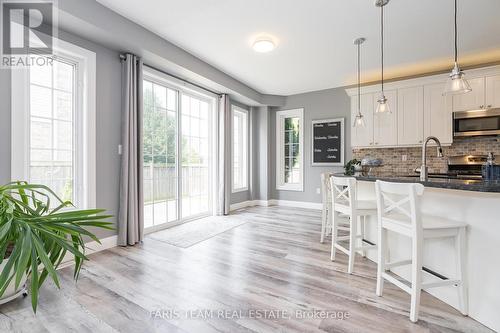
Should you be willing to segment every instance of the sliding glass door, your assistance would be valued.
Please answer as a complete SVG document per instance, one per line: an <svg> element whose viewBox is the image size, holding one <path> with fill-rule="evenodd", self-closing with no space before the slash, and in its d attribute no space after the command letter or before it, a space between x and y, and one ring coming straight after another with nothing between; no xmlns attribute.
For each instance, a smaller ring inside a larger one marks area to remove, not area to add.
<svg viewBox="0 0 500 333"><path fill-rule="evenodd" d="M212 100L197 94L183 91L154 76L145 75L143 96L144 104L143 136L144 160L144 210L145 228L148 228L177 223L203 215L211 215L212 190L211 164L213 104Z"/></svg>
<svg viewBox="0 0 500 333"><path fill-rule="evenodd" d="M202 214L207 213L211 207L210 156L211 139L210 135L211 121L211 115L208 101L196 96L186 94L182 94L182 101L181 105L182 115L181 121L182 125L182 175L181 179L182 185L182 217L187 218Z"/></svg>

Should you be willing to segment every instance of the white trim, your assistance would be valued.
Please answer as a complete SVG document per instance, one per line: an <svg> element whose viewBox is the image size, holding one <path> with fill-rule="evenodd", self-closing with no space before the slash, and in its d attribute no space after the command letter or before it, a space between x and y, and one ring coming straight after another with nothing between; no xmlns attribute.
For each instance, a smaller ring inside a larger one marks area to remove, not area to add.
<svg viewBox="0 0 500 333"><path fill-rule="evenodd" d="M283 200L272 199L270 200L269 201L269 206L281 206L288 207L301 208L310 209L321 210L322 208L322 203L310 202L293 201Z"/></svg>
<svg viewBox="0 0 500 333"><path fill-rule="evenodd" d="M95 241L90 242L85 244L86 249L85 250L85 256L92 254L116 247L118 246L118 235L114 235L106 238L100 239L101 244ZM58 269L70 266L74 263L74 255L68 252L65 256L60 265Z"/></svg>
<svg viewBox="0 0 500 333"><path fill-rule="evenodd" d="M250 154L249 143L250 142L249 137L250 130L249 129L249 110L243 108L233 104L231 106L231 187L232 193L244 192L249 190L249 173L250 167L249 158ZM246 124L245 129L246 133L244 133L246 136L246 147L245 156L243 160L246 165L245 174L246 182L246 186L238 188L235 188L234 183L234 139L235 135L234 130L234 117L235 111L242 113L246 116L245 123Z"/></svg>
<svg viewBox="0 0 500 333"><path fill-rule="evenodd" d="M76 145L83 147L82 156L84 163L80 165L77 156L73 162L75 170L79 173L74 179L79 182L74 189L80 202L74 202L80 208L95 208L96 204L96 54L91 51L61 40L54 38L53 53L56 57L68 58L77 64L75 97L77 101L73 122L81 126L81 131L75 131ZM11 180L29 180L29 154L28 149L30 140L29 125L29 109L30 103L29 90L29 68L16 68L12 70L11 116L11 146L12 152L17 152L11 156Z"/></svg>
<svg viewBox="0 0 500 333"><path fill-rule="evenodd" d="M321 210L322 208L322 203L293 201L272 199L270 200L253 200L245 201L238 203L230 205L230 211L238 210L244 208L258 206L264 207L275 206L291 207L308 209Z"/></svg>
<svg viewBox="0 0 500 333"><path fill-rule="evenodd" d="M299 191L304 191L304 108L297 109L276 111L276 190ZM299 162L300 174L300 183L296 184L289 184L284 182L284 158L285 154L284 133L284 119L288 117L299 117L299 156L300 164Z"/></svg>
<svg viewBox="0 0 500 333"><path fill-rule="evenodd" d="M392 90L438 83L444 83L448 79L449 73L447 73L420 77L411 79L403 79L396 81L384 83L384 90ZM500 75L500 64L495 66L491 66L475 69L470 69L465 71L468 80L481 77L496 75ZM361 94L374 93L380 92L380 84L376 83L376 84L361 87ZM357 88L350 88L345 90L349 96L358 96Z"/></svg>
<svg viewBox="0 0 500 333"><path fill-rule="evenodd" d="M335 119L312 120L311 125L311 166L344 166L346 145L345 140L345 122L344 118L333 118ZM318 123L330 123L333 122L340 122L341 128L341 145L340 149L341 159L339 163L314 162L314 125Z"/></svg>

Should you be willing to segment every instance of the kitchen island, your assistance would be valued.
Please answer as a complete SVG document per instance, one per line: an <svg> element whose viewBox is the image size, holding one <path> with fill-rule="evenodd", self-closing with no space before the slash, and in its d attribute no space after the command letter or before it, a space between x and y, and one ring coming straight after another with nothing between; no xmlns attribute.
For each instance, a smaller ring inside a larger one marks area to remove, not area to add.
<svg viewBox="0 0 500 333"><path fill-rule="evenodd" d="M469 316L497 331L500 331L500 317L498 313L500 306L500 295L497 290L500 280L500 261L498 257L500 253L500 182L484 182L480 180L467 180L431 178L425 182L420 182L418 177L405 176L401 177L386 175L378 176L355 176L358 181L357 191L358 199L368 199L375 200L375 191L374 186L377 179L395 182L410 182L421 183L426 187L421 202L421 208L424 214L442 217L467 223L467 274L469 293ZM453 240L431 239L424 243L424 266L429 270L445 278L454 278L456 270L455 252ZM389 233L389 256L391 262L411 258L411 243L406 237ZM456 288L450 287L427 289L431 294L458 309L458 300ZM367 223L365 239L377 243L376 221L368 221L376 223ZM395 268L393 272L405 279L410 280L410 266ZM377 261L377 250L372 250L367 253L369 259ZM425 281L439 279L435 275L424 273Z"/></svg>

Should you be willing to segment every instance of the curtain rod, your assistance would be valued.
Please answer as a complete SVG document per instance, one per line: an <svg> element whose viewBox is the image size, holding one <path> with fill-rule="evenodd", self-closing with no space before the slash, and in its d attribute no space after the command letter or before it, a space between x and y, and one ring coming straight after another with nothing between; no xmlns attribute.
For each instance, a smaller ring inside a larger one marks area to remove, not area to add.
<svg viewBox="0 0 500 333"><path fill-rule="evenodd" d="M209 89L195 83L189 81L178 76L172 74L160 69L150 65L144 63L143 66L147 67L156 71L174 78L188 84L193 86L211 93L218 96L222 96L223 94ZM119 57L121 61L125 60L126 58L125 54L120 54Z"/></svg>

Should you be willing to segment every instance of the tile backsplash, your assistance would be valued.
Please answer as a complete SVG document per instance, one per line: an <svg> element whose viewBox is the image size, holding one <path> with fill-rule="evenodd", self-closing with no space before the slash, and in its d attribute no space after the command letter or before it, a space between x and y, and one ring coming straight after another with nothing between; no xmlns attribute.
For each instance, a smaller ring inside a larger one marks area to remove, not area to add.
<svg viewBox="0 0 500 333"><path fill-rule="evenodd" d="M487 155L488 152L493 152L497 159L496 162L500 165L500 137L473 137L471 138L465 138L455 139L453 144L450 146L443 147L444 158L440 158L436 157L437 154L435 146L428 146L427 153L427 164L429 168L429 172L438 173L442 173L447 172L447 156L470 155ZM414 173L415 168L420 167L422 158L422 151L421 147L414 147L410 148L388 148L366 149L353 149L353 158L360 160L366 156L377 158L383 159L383 166L376 170L377 173L404 175ZM407 155L407 161L402 161L403 155Z"/></svg>

